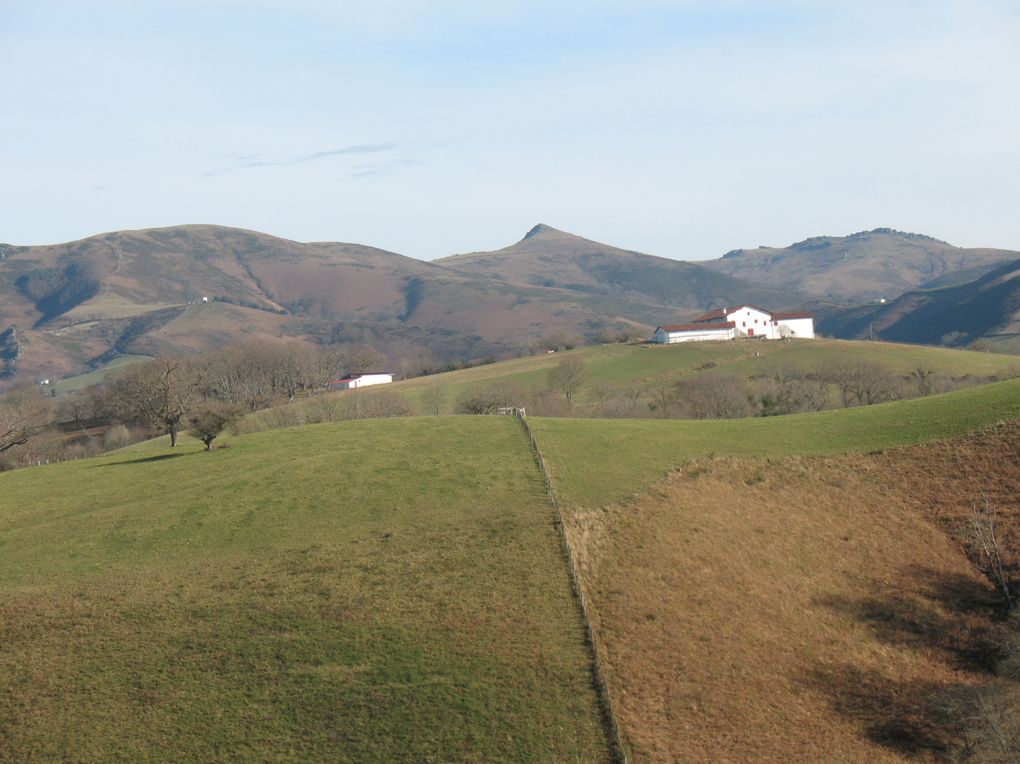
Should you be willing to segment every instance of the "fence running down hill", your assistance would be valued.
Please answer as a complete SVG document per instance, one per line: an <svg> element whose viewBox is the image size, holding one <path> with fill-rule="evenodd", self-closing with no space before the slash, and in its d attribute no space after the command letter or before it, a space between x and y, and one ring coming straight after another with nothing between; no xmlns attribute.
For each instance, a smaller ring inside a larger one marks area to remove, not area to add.
<svg viewBox="0 0 1020 764"><path fill-rule="evenodd" d="M550 472L546 466L538 443L522 409L517 409L512 413L521 425L530 443L538 466L544 480L549 500L554 510L556 522L560 530L562 546L566 557L573 591L581 610L584 624L586 641L591 654L594 678L602 707L604 720L607 729L613 761L619 764L628 764L628 759L617 717L606 679L606 674L590 616L589 609L583 588L580 581L579 570L567 534L561 508L555 493Z"/></svg>

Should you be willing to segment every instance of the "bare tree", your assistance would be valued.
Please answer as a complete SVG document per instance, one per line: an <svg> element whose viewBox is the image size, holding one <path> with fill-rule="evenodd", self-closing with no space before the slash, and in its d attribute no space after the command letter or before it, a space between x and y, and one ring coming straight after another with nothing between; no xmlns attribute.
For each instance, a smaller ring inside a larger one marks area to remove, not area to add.
<svg viewBox="0 0 1020 764"><path fill-rule="evenodd" d="M30 387L22 387L13 390L0 399L0 454L18 446L25 445L33 437L44 430L52 419L50 403L35 389Z"/></svg>
<svg viewBox="0 0 1020 764"><path fill-rule="evenodd" d="M840 361L828 365L820 370L820 376L828 382L836 386L839 391L842 404L845 408L854 405L870 405L898 398L896 378L886 369L876 364L858 361Z"/></svg>
<svg viewBox="0 0 1020 764"><path fill-rule="evenodd" d="M568 404L572 404L573 397L583 384L586 378L585 362L581 359L575 357L562 359L556 367L552 368L548 373L547 378L548 383L551 388L563 394Z"/></svg>
<svg viewBox="0 0 1020 764"><path fill-rule="evenodd" d="M919 366L909 373L910 379L916 384L918 395L924 397L932 394L934 386L934 371L929 368Z"/></svg>
<svg viewBox="0 0 1020 764"><path fill-rule="evenodd" d="M1008 558L1006 541L1003 531L999 528L996 507L985 499L980 503L973 506L971 515L959 530L959 534L964 544L967 556L971 563L993 586L1008 611L1016 602L1018 583L1017 563Z"/></svg>
<svg viewBox="0 0 1020 764"><path fill-rule="evenodd" d="M162 357L148 363L135 365L122 372L111 384L114 391L116 404L121 416L136 421L146 422L169 433L172 447L176 446L179 431L182 423L200 397L204 376L202 367L180 358Z"/></svg>
<svg viewBox="0 0 1020 764"><path fill-rule="evenodd" d="M447 395L446 385L441 384L437 384L429 387L421 394L421 402L424 412L428 414L435 415L441 414L445 406Z"/></svg>
<svg viewBox="0 0 1020 764"><path fill-rule="evenodd" d="M85 435L86 432L85 424L94 418L93 409L93 396L84 390L79 390L62 396L57 407L57 417L59 422L72 424Z"/></svg>
<svg viewBox="0 0 1020 764"><path fill-rule="evenodd" d="M493 382L484 385L472 388L462 393L457 399L456 412L467 414L493 414L501 406L519 406L524 397L523 393L518 386L507 383Z"/></svg>
<svg viewBox="0 0 1020 764"><path fill-rule="evenodd" d="M676 405L682 417L697 419L736 418L753 416L756 412L752 405L748 389L744 380L728 374L708 373L698 376L682 379L673 386Z"/></svg>
<svg viewBox="0 0 1020 764"><path fill-rule="evenodd" d="M344 366L349 373L365 373L371 371L382 371L385 364L385 359L383 355L370 346L362 344L349 347L345 352Z"/></svg>

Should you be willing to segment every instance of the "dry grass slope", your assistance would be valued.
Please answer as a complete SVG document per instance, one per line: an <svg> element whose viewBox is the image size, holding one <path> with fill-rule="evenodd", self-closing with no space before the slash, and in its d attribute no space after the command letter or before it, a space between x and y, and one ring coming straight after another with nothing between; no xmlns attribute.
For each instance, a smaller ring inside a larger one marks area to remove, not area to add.
<svg viewBox="0 0 1020 764"><path fill-rule="evenodd" d="M929 699L943 688L990 681L979 648L989 612L973 605L991 598L946 531L983 494L1015 522L1020 512L1020 427L1014 424L947 441L857 456L707 459L694 462L637 498L602 510L572 508L569 523L575 548L580 551L599 633L609 659L610 682L635 761L789 762L886 762L933 761L951 738L928 714Z"/></svg>

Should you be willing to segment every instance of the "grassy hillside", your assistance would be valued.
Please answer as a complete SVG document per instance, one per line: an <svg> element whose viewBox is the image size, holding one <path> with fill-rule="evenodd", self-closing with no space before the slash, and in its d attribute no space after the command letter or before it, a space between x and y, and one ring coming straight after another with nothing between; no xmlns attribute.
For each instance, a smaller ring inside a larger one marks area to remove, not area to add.
<svg viewBox="0 0 1020 764"><path fill-rule="evenodd" d="M532 425L553 474L560 498L569 504L591 506L613 503L644 488L686 461L711 456L783 457L793 455L865 452L959 435L998 422L1020 418L1020 378L940 395L863 407L777 417L734 420L689 421L675 420L595 420L533 419Z"/></svg>
<svg viewBox="0 0 1020 764"><path fill-rule="evenodd" d="M431 419L362 422L279 431L234 439L230 448L203 454L190 445L173 452L152 449L0 475L0 684L0 759L8 761L225 761L601 761L607 757L581 629L552 517L526 441L511 419Z"/></svg>
<svg viewBox="0 0 1020 764"><path fill-rule="evenodd" d="M982 377L1005 373L1020 366L1014 356L911 345L819 339L815 340L776 342L747 341L686 343L664 346L630 345L598 345L559 353L533 356L408 380L392 388L406 393L415 401L429 387L444 386L449 407L461 393L496 383L517 385L526 390L538 390L547 386L547 373L565 358L579 358L585 362L586 379L576 398L581 403L591 400L601 389L637 388L647 390L693 375L723 373L746 377L758 376L767 370L795 366L809 370L844 361L865 361L882 366L899 375L906 375L920 367L948 377Z"/></svg>

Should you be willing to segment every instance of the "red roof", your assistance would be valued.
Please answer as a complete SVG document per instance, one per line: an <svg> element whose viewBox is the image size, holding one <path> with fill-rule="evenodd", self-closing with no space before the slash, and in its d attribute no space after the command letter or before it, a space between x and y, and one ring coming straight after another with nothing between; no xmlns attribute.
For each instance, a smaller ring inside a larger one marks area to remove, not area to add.
<svg viewBox="0 0 1020 764"><path fill-rule="evenodd" d="M714 323L708 326L704 323L694 323L678 325L671 325L661 326L657 328L668 332L697 331L703 331L710 330L735 328L735 322L723 322L721 323Z"/></svg>
<svg viewBox="0 0 1020 764"><path fill-rule="evenodd" d="M753 309L773 317L772 311L750 304L743 304L736 306L723 308L707 312L690 320L695 323L708 322L723 318L736 311L746 308Z"/></svg>

